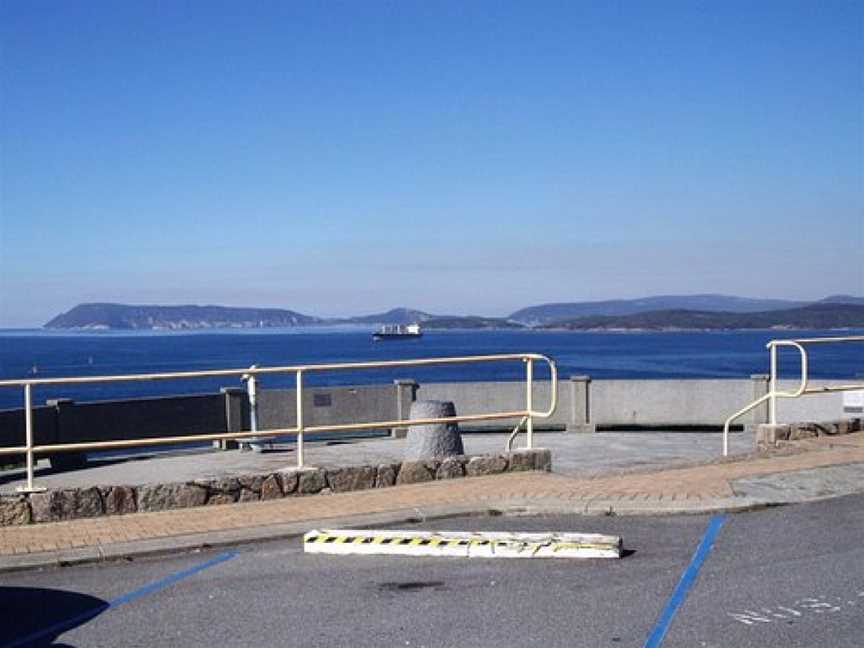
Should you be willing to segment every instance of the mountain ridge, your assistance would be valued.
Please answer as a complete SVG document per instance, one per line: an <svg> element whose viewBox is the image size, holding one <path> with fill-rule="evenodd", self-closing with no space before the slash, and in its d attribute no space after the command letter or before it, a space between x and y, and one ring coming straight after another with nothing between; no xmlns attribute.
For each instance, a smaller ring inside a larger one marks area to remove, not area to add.
<svg viewBox="0 0 864 648"><path fill-rule="evenodd" d="M811 303L779 300L762 300L714 295L658 296L639 299L549 304L522 309L505 318L478 316L434 315L422 310L399 307L380 313L344 318L322 318L287 309L219 306L215 305L130 305L104 302L84 303L56 316L43 326L48 329L109 330L171 330L237 328L261 328L338 325L369 325L423 323L430 328L592 328L619 328L667 327L698 328L705 323L722 328L725 321L734 328L745 322L776 320L765 313L779 313L798 321L809 321L815 319L811 312L801 314L801 309L821 307L824 321L834 321L824 313L830 311L841 312L857 321L855 314L847 306L864 307L864 298L847 295L835 295ZM712 305L716 308L656 308L669 303L678 304L682 303ZM720 304L738 305L738 310L717 310ZM775 308L752 310L756 304L767 304ZM782 308L776 306L791 303L797 306ZM589 315L569 316L573 311ZM858 326L842 323L837 326Z"/></svg>
<svg viewBox="0 0 864 648"><path fill-rule="evenodd" d="M590 316L620 316L662 310L690 310L714 312L755 312L786 309L804 306L810 302L788 300L748 298L716 294L698 294L694 295L660 295L641 298L578 302L562 302L542 304L521 309L511 314L508 318L527 325L536 326L558 320Z"/></svg>
<svg viewBox="0 0 864 648"><path fill-rule="evenodd" d="M783 310L742 313L684 310L659 310L619 316L590 316L558 321L545 324L540 328L590 331L603 330L623 330L627 331L648 330L742 330L769 329L825 329L864 328L864 304L828 303L817 302L803 307Z"/></svg>

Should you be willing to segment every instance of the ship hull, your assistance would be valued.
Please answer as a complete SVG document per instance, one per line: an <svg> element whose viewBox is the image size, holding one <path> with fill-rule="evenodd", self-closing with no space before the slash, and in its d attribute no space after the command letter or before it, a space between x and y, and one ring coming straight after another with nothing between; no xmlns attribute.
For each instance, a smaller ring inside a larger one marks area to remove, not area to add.
<svg viewBox="0 0 864 648"><path fill-rule="evenodd" d="M372 337L375 340L392 340L417 339L422 338L423 334L421 333L414 334L400 333L374 333Z"/></svg>

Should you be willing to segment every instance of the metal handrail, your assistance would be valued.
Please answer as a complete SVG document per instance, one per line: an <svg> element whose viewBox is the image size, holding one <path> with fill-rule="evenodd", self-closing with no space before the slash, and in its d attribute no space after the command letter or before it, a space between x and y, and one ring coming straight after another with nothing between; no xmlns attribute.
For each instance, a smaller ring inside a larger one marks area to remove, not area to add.
<svg viewBox="0 0 864 648"><path fill-rule="evenodd" d="M357 430L405 426L406 420L305 426L303 419L303 375L309 372L338 371L365 369L495 362L520 360L525 363L526 399L525 409L511 411L411 420L411 424L420 425L469 421L494 420L523 417L507 444L508 451L523 422L526 430L526 448L533 448L533 418L550 418L557 407L557 368L554 361L547 356L535 353L518 353L419 359L338 363L159 373L0 380L0 387L23 387L25 416L25 446L0 448L0 455L26 454L27 485L18 489L22 492L35 492L43 490L33 485L35 454L45 453L120 448L216 440L236 440L296 434L298 468L304 467L304 434L331 431ZM277 429L161 437L142 439L33 445L32 386L184 379L208 377L252 376L293 372L296 377L296 426ZM541 412L533 409L533 365L535 361L545 362L549 366L551 385L549 408Z"/></svg>
<svg viewBox="0 0 864 648"><path fill-rule="evenodd" d="M765 346L769 351L770 372L768 393L749 404L731 416L725 421L723 431L723 457L728 456L728 442L729 428L732 422L767 401L769 405L769 424L776 425L777 420L777 398L797 398L804 395L859 390L864 389L864 383L860 384L832 385L815 388L808 387L809 381L809 358L805 346L815 344L855 342L864 342L864 336L846 336L844 337L830 337L787 339L770 340ZM801 376L799 386L795 391L787 392L778 390L777 351L780 346L788 346L798 350L801 363Z"/></svg>

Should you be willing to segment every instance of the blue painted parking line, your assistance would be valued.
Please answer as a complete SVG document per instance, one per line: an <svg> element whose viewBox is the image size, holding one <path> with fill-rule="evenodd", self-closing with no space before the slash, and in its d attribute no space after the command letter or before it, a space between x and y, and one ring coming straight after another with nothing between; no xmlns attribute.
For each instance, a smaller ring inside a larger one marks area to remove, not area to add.
<svg viewBox="0 0 864 648"><path fill-rule="evenodd" d="M33 643L50 636L54 636L85 622L112 608L118 607L134 600L168 587L181 580L235 557L239 552L232 551L220 554L207 561L170 575L164 578L122 595L93 609L66 620L61 621L27 636L16 639L0 648L13 648Z"/></svg>
<svg viewBox="0 0 864 648"><path fill-rule="evenodd" d="M722 514L712 517L696 551L661 614L651 633L644 644L644 648L659 648L662 643L673 618L686 596L711 549L715 539L726 518Z"/></svg>

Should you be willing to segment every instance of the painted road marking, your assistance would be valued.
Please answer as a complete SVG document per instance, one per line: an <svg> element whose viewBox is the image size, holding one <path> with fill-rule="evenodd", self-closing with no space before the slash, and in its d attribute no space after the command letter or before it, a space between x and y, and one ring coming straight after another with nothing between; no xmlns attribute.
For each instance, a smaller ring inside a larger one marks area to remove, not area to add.
<svg viewBox="0 0 864 648"><path fill-rule="evenodd" d="M54 624L49 627L3 645L1 648L13 648L36 642L47 637L52 637L81 624L112 608L118 607L142 597L166 588L188 577L233 558L239 553L235 551L220 554L204 562L173 574L113 599L93 609L66 620Z"/></svg>
<svg viewBox="0 0 864 648"><path fill-rule="evenodd" d="M373 530L313 530L304 535L304 552L309 553L320 553L344 555L394 555L505 558L620 558L622 542L620 537L595 534L556 533L460 532L433 532L398 530L389 531Z"/></svg>
<svg viewBox="0 0 864 648"><path fill-rule="evenodd" d="M718 515L712 517L697 549L668 602L661 614L652 632L647 639L644 648L659 648L662 644L664 638L674 616L686 597L688 592L696 578L701 567L710 552L714 541L725 520L725 516Z"/></svg>
<svg viewBox="0 0 864 648"><path fill-rule="evenodd" d="M787 621L795 619L802 619L807 616L841 612L842 610L864 606L864 591L859 591L855 595L842 597L836 596L830 597L823 595L798 599L791 603L769 607L750 608L727 612L727 615L736 621L748 626L767 624L781 620Z"/></svg>

